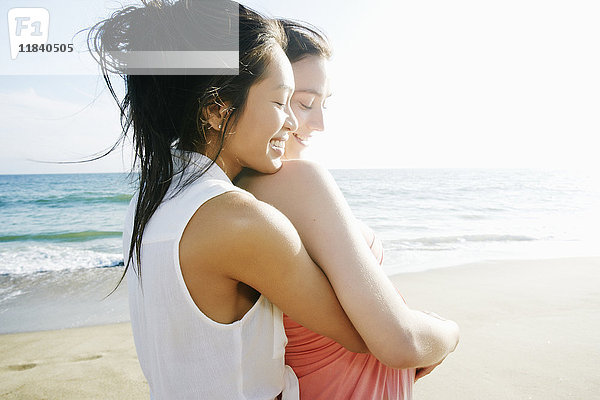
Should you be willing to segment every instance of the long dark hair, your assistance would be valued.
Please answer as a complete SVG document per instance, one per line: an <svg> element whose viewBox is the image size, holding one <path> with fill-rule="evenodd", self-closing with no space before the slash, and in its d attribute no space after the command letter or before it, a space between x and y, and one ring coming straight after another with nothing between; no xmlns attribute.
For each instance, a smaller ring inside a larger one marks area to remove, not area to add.
<svg viewBox="0 0 600 400"><path fill-rule="evenodd" d="M308 23L294 20L282 18L278 20L283 27L287 38L287 46L285 50L287 56L291 63L298 61L310 55L322 57L326 59L330 59L333 53L327 36L318 28Z"/></svg>
<svg viewBox="0 0 600 400"><path fill-rule="evenodd" d="M99 62L108 89L119 106L123 141L133 127L132 141L135 151L135 163L139 170L139 187L130 246L121 282L131 262L135 259L137 276L141 278L141 251L142 239L146 225L164 198L175 174L183 171L188 165L184 163L176 172L171 153L173 148L203 153L212 159L212 163L179 185L180 190L203 174L215 161L223 148L227 135L234 127L244 109L250 87L261 80L273 53L274 46L280 46L285 49L286 39L280 24L234 2L227 2L239 10L239 75L136 75L120 73L126 85L126 94L120 102L112 86L109 73L119 73L113 52L126 52L131 49L140 48L138 41L143 40L147 43L167 37L171 40L186 43L187 48L193 50L195 32L178 32L177 18L206 18L200 1L182 0L172 3L165 0L145 3L145 7L128 7L116 12L109 18L93 26L88 33L88 46ZM226 103L229 111L219 129L209 126L206 120L209 107ZM209 142L212 138L218 140L218 147Z"/></svg>

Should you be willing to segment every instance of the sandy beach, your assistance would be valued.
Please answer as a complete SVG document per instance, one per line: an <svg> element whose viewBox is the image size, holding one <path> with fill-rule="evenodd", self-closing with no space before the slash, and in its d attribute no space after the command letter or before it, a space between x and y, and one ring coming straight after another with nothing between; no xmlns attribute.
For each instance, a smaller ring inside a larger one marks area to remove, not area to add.
<svg viewBox="0 0 600 400"><path fill-rule="evenodd" d="M598 333L600 326L600 258L569 258L565 259L517 261L493 261L416 273L396 275L392 278L412 308L430 310L457 321L461 327L461 342L456 352L431 374L416 384L415 399L589 399L600 397L600 344ZM129 323L51 331L0 335L0 399L148 399L148 389L137 361Z"/></svg>
<svg viewBox="0 0 600 400"><path fill-rule="evenodd" d="M0 399L149 399L147 384L138 363L129 322L118 324L60 330L0 335Z"/></svg>
<svg viewBox="0 0 600 400"><path fill-rule="evenodd" d="M417 383L415 390L415 399L484 399L488 400L513 399L586 399L600 398L600 346L598 331L600 327L600 258L572 258L568 259L526 261L495 261L412 274L395 276L393 280L413 308L434 311L443 316L457 321L461 328L461 341L455 353L451 354L434 372Z"/></svg>

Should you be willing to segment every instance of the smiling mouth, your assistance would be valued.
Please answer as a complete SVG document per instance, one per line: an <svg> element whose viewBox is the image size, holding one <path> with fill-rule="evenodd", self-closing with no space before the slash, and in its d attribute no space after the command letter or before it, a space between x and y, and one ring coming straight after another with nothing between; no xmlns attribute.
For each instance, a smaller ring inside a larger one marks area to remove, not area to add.
<svg viewBox="0 0 600 400"><path fill-rule="evenodd" d="M311 137L310 135L302 135L297 133L293 133L293 135L301 145L308 146L310 141Z"/></svg>
<svg viewBox="0 0 600 400"><path fill-rule="evenodd" d="M278 140L274 139L270 141L270 145L273 149L283 151L285 150L285 140Z"/></svg>

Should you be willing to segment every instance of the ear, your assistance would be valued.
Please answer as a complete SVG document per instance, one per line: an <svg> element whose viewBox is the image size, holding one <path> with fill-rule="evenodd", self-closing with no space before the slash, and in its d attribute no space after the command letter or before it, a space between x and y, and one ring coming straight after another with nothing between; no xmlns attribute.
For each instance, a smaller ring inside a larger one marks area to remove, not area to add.
<svg viewBox="0 0 600 400"><path fill-rule="evenodd" d="M230 111L230 105L227 103L213 103L205 108L204 112L206 120L211 128L217 131L220 131L224 122L226 117Z"/></svg>

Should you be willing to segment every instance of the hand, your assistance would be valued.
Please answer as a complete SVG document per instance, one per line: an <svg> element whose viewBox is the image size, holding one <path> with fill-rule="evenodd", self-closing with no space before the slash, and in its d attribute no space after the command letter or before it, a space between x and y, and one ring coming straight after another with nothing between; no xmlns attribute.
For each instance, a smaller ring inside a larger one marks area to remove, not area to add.
<svg viewBox="0 0 600 400"><path fill-rule="evenodd" d="M420 379L429 374L439 365L443 362L445 358L443 359L437 363L431 366L418 368L416 370L414 382L415 382Z"/></svg>

